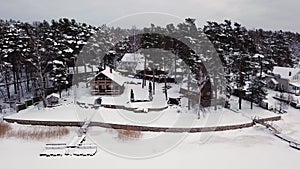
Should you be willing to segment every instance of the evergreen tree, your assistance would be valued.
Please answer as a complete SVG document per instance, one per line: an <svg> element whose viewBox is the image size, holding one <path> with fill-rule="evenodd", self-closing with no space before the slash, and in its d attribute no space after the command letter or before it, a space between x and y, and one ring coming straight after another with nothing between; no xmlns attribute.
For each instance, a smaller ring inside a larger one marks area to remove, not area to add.
<svg viewBox="0 0 300 169"><path fill-rule="evenodd" d="M253 107L253 102L257 104L259 104L262 100L266 99L267 92L266 87L266 83L260 78L256 76L251 80L251 83L249 85L248 92L250 92L251 106L251 110Z"/></svg>
<svg viewBox="0 0 300 169"><path fill-rule="evenodd" d="M66 65L61 61L55 60L51 63L52 65L52 69L50 73L50 79L53 83L53 85L59 92L60 98L62 97L61 94L63 89L66 88L67 88L68 83L69 83L67 79L68 75Z"/></svg>

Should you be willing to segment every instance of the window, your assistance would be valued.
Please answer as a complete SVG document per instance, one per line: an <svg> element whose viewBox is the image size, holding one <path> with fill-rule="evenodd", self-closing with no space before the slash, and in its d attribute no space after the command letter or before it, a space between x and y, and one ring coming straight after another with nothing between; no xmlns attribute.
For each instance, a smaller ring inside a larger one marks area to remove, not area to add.
<svg viewBox="0 0 300 169"><path fill-rule="evenodd" d="M300 73L296 75L292 78L292 80L299 81L300 79Z"/></svg>
<svg viewBox="0 0 300 169"><path fill-rule="evenodd" d="M101 73L100 75L96 77L96 80L105 80L105 75L104 77Z"/></svg>
<svg viewBox="0 0 300 169"><path fill-rule="evenodd" d="M292 89L295 90L299 90L299 87L295 86L292 86Z"/></svg>
<svg viewBox="0 0 300 169"><path fill-rule="evenodd" d="M112 90L112 85L107 85L107 89L109 90Z"/></svg>

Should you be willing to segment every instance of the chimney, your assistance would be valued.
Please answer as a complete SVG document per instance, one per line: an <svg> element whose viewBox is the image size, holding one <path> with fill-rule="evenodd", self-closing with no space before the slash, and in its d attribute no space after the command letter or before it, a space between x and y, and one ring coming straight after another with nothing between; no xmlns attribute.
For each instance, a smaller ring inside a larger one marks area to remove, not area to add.
<svg viewBox="0 0 300 169"><path fill-rule="evenodd" d="M110 68L110 73L112 73L112 68Z"/></svg>
<svg viewBox="0 0 300 169"><path fill-rule="evenodd" d="M292 74L290 70L289 75L290 77Z"/></svg>

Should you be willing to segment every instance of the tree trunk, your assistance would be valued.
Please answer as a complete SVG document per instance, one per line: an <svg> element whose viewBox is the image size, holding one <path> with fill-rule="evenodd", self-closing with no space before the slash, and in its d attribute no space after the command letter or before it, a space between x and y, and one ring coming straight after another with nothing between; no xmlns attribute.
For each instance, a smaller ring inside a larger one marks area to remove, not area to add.
<svg viewBox="0 0 300 169"><path fill-rule="evenodd" d="M215 87L214 94L214 109L217 110L217 100L218 95L217 91L218 93L217 87Z"/></svg>
<svg viewBox="0 0 300 169"><path fill-rule="evenodd" d="M218 88L216 80L216 74L214 74L214 109L217 110L217 102L218 92Z"/></svg>
<svg viewBox="0 0 300 169"><path fill-rule="evenodd" d="M38 70L39 72L40 86L41 86L39 90L40 90L40 96L42 100L43 104L44 108L45 107L47 106L46 101L45 85L44 78L42 70L41 63L39 62Z"/></svg>
<svg viewBox="0 0 300 169"><path fill-rule="evenodd" d="M167 89L167 85L166 76L168 75L165 74L164 78L165 88L165 96L166 100L168 100ZM165 59L164 57L163 63L164 69L164 73L166 73L165 66L166 67L165 63Z"/></svg>
<svg viewBox="0 0 300 169"><path fill-rule="evenodd" d="M155 95L155 75L154 66L152 67L153 81L153 95Z"/></svg>
<svg viewBox="0 0 300 169"><path fill-rule="evenodd" d="M188 80L187 84L188 82L187 87L188 93L187 91L188 103L188 109L189 111L191 106L190 95L190 78L191 80L190 76L190 72L188 69Z"/></svg>
<svg viewBox="0 0 300 169"><path fill-rule="evenodd" d="M16 77L17 77L17 83L18 95L19 99L18 97L19 103L21 101L20 97L23 97L24 93L23 95L22 81L20 77L21 72L19 71L19 67L18 65Z"/></svg>
<svg viewBox="0 0 300 169"><path fill-rule="evenodd" d="M164 80L165 84L164 87L165 85L165 96L166 100L168 100L167 87L166 75Z"/></svg>
<svg viewBox="0 0 300 169"><path fill-rule="evenodd" d="M26 89L28 94L30 91L31 91L29 85L30 81L29 77L30 78L28 70L28 64L25 64L25 68L26 78Z"/></svg>
<svg viewBox="0 0 300 169"><path fill-rule="evenodd" d="M175 83L177 83L177 79L176 81L177 75L176 77L177 73L177 69L176 71L177 67L176 59L177 59L175 56L174 67L174 75Z"/></svg>
<svg viewBox="0 0 300 169"><path fill-rule="evenodd" d="M59 97L62 98L62 90L60 84L58 87L59 93Z"/></svg>
<svg viewBox="0 0 300 169"><path fill-rule="evenodd" d="M250 104L250 108L251 110L253 109L253 89L251 90L251 104ZM252 87L253 88L253 87Z"/></svg>
<svg viewBox="0 0 300 169"><path fill-rule="evenodd" d="M242 107L242 91L243 90L239 89L239 102L238 100L239 104L239 108L241 111Z"/></svg>
<svg viewBox="0 0 300 169"><path fill-rule="evenodd" d="M142 87L143 89L146 85L146 79L145 78L146 74L145 76L146 72L146 57L145 55L144 66L143 79L142 83Z"/></svg>
<svg viewBox="0 0 300 169"><path fill-rule="evenodd" d="M13 80L14 90L14 94L17 94L17 89L16 76L16 71L15 64L13 64Z"/></svg>
<svg viewBox="0 0 300 169"><path fill-rule="evenodd" d="M5 72L5 84L7 92L7 96L10 101L11 96L10 98L10 90L9 86L10 86L8 83L7 74L8 76L7 71L6 69Z"/></svg>
<svg viewBox="0 0 300 169"><path fill-rule="evenodd" d="M200 112L202 107L201 103L201 99L202 95L201 88L198 90L200 90L199 93L199 100L198 98L199 110L197 112L197 119L200 119Z"/></svg>

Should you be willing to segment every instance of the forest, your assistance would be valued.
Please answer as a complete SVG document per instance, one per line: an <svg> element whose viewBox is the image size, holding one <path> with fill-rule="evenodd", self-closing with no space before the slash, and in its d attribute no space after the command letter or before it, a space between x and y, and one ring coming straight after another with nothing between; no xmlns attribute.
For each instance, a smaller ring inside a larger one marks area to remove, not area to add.
<svg viewBox="0 0 300 169"><path fill-rule="evenodd" d="M227 86L223 89L231 95L233 89L244 90L246 83L250 82L246 90L251 92L251 100L256 103L262 100L266 95L265 84L261 74L271 72L274 66L291 67L299 67L300 53L300 37L299 33L280 31L272 31L260 29L248 29L240 24L229 20L220 23L209 21L202 27L197 26L195 19L189 18L177 25L169 24L163 27L151 24L143 29L132 28L128 29L104 25L100 26L95 26L84 23L80 23L73 19L63 18L57 20L29 23L12 20L0 20L0 96L4 99L0 102L12 103L21 103L25 99L36 97L44 98L49 92L54 90L60 92L67 89L72 85L72 78L79 66L86 66L106 64L112 67L120 60L125 53L135 52L142 48L158 48L172 51L172 53L180 55L182 60L190 67L196 79L200 81L201 77L197 76L198 69L202 69L197 63L211 59L211 54L217 54L221 60L224 70L218 71L226 74L213 73L209 75L213 82L219 84L215 86L216 91L219 85ZM196 52L185 48L186 45L192 45L200 48ZM168 44L168 36L185 43L181 44L176 43L171 38L172 44ZM221 68L210 65L210 69L216 70ZM209 48L206 44L212 44L214 49ZM239 92L240 98L242 92ZM138 41L146 38L146 40Z"/></svg>

